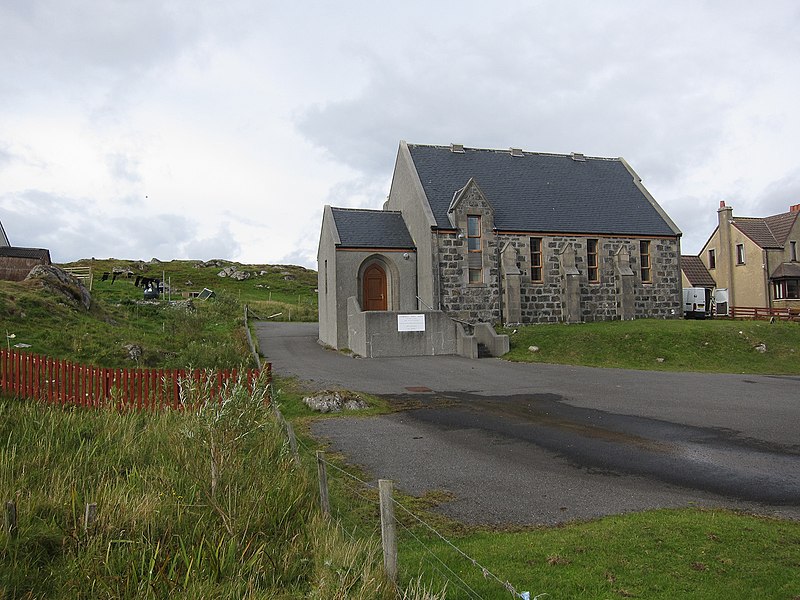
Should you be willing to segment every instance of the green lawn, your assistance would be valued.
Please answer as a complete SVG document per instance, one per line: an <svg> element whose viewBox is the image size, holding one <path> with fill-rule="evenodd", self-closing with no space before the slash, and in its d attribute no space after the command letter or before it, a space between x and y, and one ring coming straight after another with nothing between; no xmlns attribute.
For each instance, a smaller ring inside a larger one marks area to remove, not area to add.
<svg viewBox="0 0 800 600"><path fill-rule="evenodd" d="M703 321L677 319L673 320L645 320L523 326L500 330L510 336L511 352L502 358L517 361L584 365L600 367L656 370L778 374L800 374L800 323L786 322L711 320ZM762 343L766 350L760 353L757 349ZM539 347L535 353L530 350L531 346Z"/></svg>
<svg viewBox="0 0 800 600"><path fill-rule="evenodd" d="M744 598L797 599L800 595L800 523L773 520L725 511L686 509L654 511L605 518L590 522L516 533L481 531L451 539L459 549L488 568L502 580L509 580L518 591L531 591L531 596L546 593L549 600L622 598L722 600ZM502 590L495 581L483 577L482 573L440 541L426 538L426 542L469 587L487 598L500 598ZM415 539L405 539L400 550L401 558L413 572L416 567L438 563ZM471 598L459 586L450 584L448 598ZM428 569L432 584L442 580L435 569Z"/></svg>

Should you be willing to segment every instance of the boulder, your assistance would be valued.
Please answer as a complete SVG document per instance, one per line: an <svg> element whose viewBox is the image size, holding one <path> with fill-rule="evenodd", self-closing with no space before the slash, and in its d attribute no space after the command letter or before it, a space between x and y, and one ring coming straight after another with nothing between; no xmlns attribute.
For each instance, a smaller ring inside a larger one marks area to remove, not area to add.
<svg viewBox="0 0 800 600"><path fill-rule="evenodd" d="M71 306L82 307L88 311L91 306L91 294L81 281L53 265L37 265L30 271L25 280L30 281L38 281L44 290L65 300Z"/></svg>
<svg viewBox="0 0 800 600"><path fill-rule="evenodd" d="M143 352L142 347L137 344L124 344L123 348L128 354L128 358L138 363L142 356Z"/></svg>
<svg viewBox="0 0 800 600"><path fill-rule="evenodd" d="M360 398L348 392L340 391L324 391L303 399L304 404L312 410L323 413L334 412L339 412L343 410L362 410L368 408L368 404Z"/></svg>

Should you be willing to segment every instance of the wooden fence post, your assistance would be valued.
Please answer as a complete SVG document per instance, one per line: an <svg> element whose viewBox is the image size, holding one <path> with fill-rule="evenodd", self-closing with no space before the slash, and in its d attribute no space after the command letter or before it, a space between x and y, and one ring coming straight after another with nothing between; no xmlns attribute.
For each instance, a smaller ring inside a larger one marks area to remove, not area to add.
<svg viewBox="0 0 800 600"><path fill-rule="evenodd" d="M84 520L84 528L87 533L96 520L97 514L97 503L86 503L85 507Z"/></svg>
<svg viewBox="0 0 800 600"><path fill-rule="evenodd" d="M319 479L320 501L320 506L323 514L327 516L330 514L330 507L328 491L327 472L324 456L325 456L324 452L318 450L316 453Z"/></svg>
<svg viewBox="0 0 800 600"><path fill-rule="evenodd" d="M5 504L4 521L5 529L10 537L16 537L18 529L17 520L17 512L15 503L12 501L7 501Z"/></svg>
<svg viewBox="0 0 800 600"><path fill-rule="evenodd" d="M278 404L271 403L272 408L279 422L285 430L293 457L297 466L301 466L296 437L292 425L284 418L277 405Z"/></svg>
<svg viewBox="0 0 800 600"><path fill-rule="evenodd" d="M295 434L292 425L288 421L284 420L284 422L289 440L290 447L296 464L300 467L300 460L297 442Z"/></svg>
<svg viewBox="0 0 800 600"><path fill-rule="evenodd" d="M381 530L384 559L384 566L387 577L394 583L397 579L397 546L394 514L392 494L393 490L393 484L391 480L386 480L380 479L379 484L380 512L381 522Z"/></svg>

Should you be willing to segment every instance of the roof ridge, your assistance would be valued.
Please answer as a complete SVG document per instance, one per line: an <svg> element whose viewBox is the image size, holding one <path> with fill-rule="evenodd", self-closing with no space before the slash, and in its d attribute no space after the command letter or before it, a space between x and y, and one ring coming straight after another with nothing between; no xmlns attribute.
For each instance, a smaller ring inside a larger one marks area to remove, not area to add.
<svg viewBox="0 0 800 600"><path fill-rule="evenodd" d="M576 153L563 153L551 152L529 151L516 147L521 150L523 155L545 156L571 158ZM510 148L484 148L474 147L463 145L464 151L469 150L481 152L487 152L509 154ZM450 151L450 145L430 144L406 143L410 147L423 147L432 148ZM620 157L610 157L592 156L583 154L584 158L588 160L621 161Z"/></svg>
<svg viewBox="0 0 800 600"><path fill-rule="evenodd" d="M331 210L343 211L358 212L372 212L385 213L402 214L402 212L397 210L387 210L376 208L365 208L343 207L337 207L331 206Z"/></svg>

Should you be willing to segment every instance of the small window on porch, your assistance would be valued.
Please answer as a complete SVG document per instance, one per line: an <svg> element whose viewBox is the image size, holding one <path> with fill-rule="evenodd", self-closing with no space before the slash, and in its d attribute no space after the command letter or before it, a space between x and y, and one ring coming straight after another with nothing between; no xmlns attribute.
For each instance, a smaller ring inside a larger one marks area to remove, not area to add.
<svg viewBox="0 0 800 600"><path fill-rule="evenodd" d="M774 298L777 300L781 300L788 299L793 300L800 299L800 279L784 279L786 280L774 281Z"/></svg>

